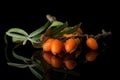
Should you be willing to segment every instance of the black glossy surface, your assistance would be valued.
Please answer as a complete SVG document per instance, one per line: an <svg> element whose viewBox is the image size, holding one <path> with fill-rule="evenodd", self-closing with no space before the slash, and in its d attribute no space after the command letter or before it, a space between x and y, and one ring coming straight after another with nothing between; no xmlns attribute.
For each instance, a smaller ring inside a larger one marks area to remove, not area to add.
<svg viewBox="0 0 120 80"><path fill-rule="evenodd" d="M57 17L58 20L63 21L69 21L67 22L71 25L74 25L80 22L83 22L83 25L80 27L82 28L84 33L93 34L101 33L101 29L105 29L107 31L111 31L112 27L111 21L112 23L112 21L109 15L108 16L109 10L109 8L103 7L94 8L94 7L83 8L78 6L74 7L69 7L70 5L63 6L61 5L63 7L53 6L43 7L36 6L32 8L30 5L28 7L18 8L10 8L10 7L3 9L2 7L1 12L2 13L0 16L0 53L0 80L38 80L27 68L23 69L16 68L8 66L6 63L6 59L4 54L4 50L5 46L3 37L6 31L11 28L14 27L22 28L23 29L29 33L33 31L41 26L47 21L45 16L47 15L45 14L50 14ZM79 77L80 80L82 79L84 80L89 77L89 79L93 79L100 78L104 79L104 77L105 77L109 78L110 76L108 75L110 71L109 67L113 64L112 59L111 61L112 49L112 41L111 37L109 41L109 38L105 41L109 44L110 48L105 51L106 52L101 53L95 61L91 63L81 64L78 65L74 70L80 73L80 76L78 77L74 76L70 75L67 76L66 80L78 80ZM29 46L24 48L23 52L27 52L25 54L30 56L31 55L36 51L31 49L33 48ZM62 80L60 73L57 73L51 72L52 76L56 74L57 77L52 78L51 80ZM11 49L8 50L9 54ZM9 44L12 46L12 43ZM60 76L58 75L59 74L60 74ZM59 79L56 78L58 77Z"/></svg>

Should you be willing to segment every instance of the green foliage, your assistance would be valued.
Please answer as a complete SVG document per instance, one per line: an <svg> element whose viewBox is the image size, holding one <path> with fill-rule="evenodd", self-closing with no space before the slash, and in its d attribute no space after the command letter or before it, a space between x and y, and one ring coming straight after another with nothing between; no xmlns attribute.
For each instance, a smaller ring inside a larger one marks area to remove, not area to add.
<svg viewBox="0 0 120 80"><path fill-rule="evenodd" d="M31 66L31 65L28 65L28 64L18 64L18 63L9 62L7 64L14 67L13 67L24 68ZM33 65L33 64L32 65Z"/></svg>
<svg viewBox="0 0 120 80"><path fill-rule="evenodd" d="M12 52L12 53L15 58L26 62L31 60L31 59L21 56L17 54L13 51Z"/></svg>
<svg viewBox="0 0 120 80"><path fill-rule="evenodd" d="M25 31L23 29L17 28L12 28L7 31L6 32L5 37L6 35L12 38L13 43L22 43L22 45L24 45L28 42L26 41L30 41L31 42L33 47L36 48L41 48L43 43L40 40L41 35L45 34L46 32L47 36L47 37L51 37L58 38L62 37L63 34L67 34L74 33L81 25L81 23L72 27L68 27L68 22L63 23L63 22L55 20L55 21L52 22L52 23L49 21L48 21L42 26L29 34ZM50 65L44 63L44 61L42 61L42 57L40 57L43 52L37 53L40 55L37 55L33 54L31 58L29 58L16 54L14 50L15 48L12 50L12 53L13 57L25 63L21 63L9 62L11 61L7 62L8 65L20 68L26 68L28 67L33 74L40 80L44 79L43 78L43 75L42 77L41 72L45 74L46 74L46 72L50 69L52 68L51 67ZM78 76L78 74L74 72L71 71L71 72L65 70L57 69L52 69L53 70L60 72L62 72L68 74L73 74ZM65 29L65 28L70 28L66 30ZM5 38L5 42L7 39L8 38ZM38 57L41 59L36 58ZM45 67L47 68L44 68Z"/></svg>
<svg viewBox="0 0 120 80"><path fill-rule="evenodd" d="M49 27L51 23L49 21L47 22L46 23L46 24L34 31L28 35L28 33L22 29L18 28L12 28L7 31L6 30L6 35L12 37L12 41L15 42L22 42L24 46L26 44L27 40L28 40L33 43L38 43L38 41L40 37L41 34Z"/></svg>
<svg viewBox="0 0 120 80"><path fill-rule="evenodd" d="M49 27L51 23L48 21L46 24L36 30L29 34L29 37L35 37L33 36L39 35Z"/></svg>
<svg viewBox="0 0 120 80"><path fill-rule="evenodd" d="M27 32L22 29L18 28L12 28L10 29L5 33L9 35L9 34L13 33L20 34L26 36L28 36ZM12 35L11 34L11 36L12 36ZM14 38L14 35L13 36Z"/></svg>
<svg viewBox="0 0 120 80"><path fill-rule="evenodd" d="M60 21L54 21L50 26L49 28L59 26L63 25L64 23Z"/></svg>
<svg viewBox="0 0 120 80"><path fill-rule="evenodd" d="M61 25L56 27L52 30L51 29L50 35L53 36L59 35L59 34L64 28L68 26L68 23L66 22Z"/></svg>
<svg viewBox="0 0 120 80"><path fill-rule="evenodd" d="M30 71L40 80L44 79L43 78L39 72L32 67L29 67Z"/></svg>

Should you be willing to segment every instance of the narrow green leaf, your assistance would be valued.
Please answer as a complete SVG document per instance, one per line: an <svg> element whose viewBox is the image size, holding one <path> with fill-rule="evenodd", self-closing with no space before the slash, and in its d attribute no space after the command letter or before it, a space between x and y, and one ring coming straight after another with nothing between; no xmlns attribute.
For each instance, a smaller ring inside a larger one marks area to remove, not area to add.
<svg viewBox="0 0 120 80"><path fill-rule="evenodd" d="M24 40L25 39L21 38L12 37L12 41L15 42L23 42Z"/></svg>
<svg viewBox="0 0 120 80"><path fill-rule="evenodd" d="M27 36L28 36L27 32L22 29L18 28L12 28L8 30L7 33L14 33L12 32L17 33Z"/></svg>
<svg viewBox="0 0 120 80"><path fill-rule="evenodd" d="M81 23L80 24L73 26L75 27L69 27L71 28L64 31L59 33L60 34L55 35L55 37L60 37L64 34L68 34L73 33L80 27Z"/></svg>
<svg viewBox="0 0 120 80"><path fill-rule="evenodd" d="M27 41L27 40L26 38L23 42L23 45L25 45Z"/></svg>
<svg viewBox="0 0 120 80"><path fill-rule="evenodd" d="M37 65L36 68L41 71L43 71L43 68L40 60L35 60L37 61L32 61L34 62L32 63Z"/></svg>
<svg viewBox="0 0 120 80"><path fill-rule="evenodd" d="M7 64L11 66L17 67L20 68L25 68L29 66L28 64L21 64L9 62Z"/></svg>
<svg viewBox="0 0 120 80"><path fill-rule="evenodd" d="M50 26L49 28L57 26L63 25L63 22L59 21L54 21Z"/></svg>
<svg viewBox="0 0 120 80"><path fill-rule="evenodd" d="M37 35L41 33L50 26L51 23L48 21L46 24L36 30L31 33L30 33L29 37L32 37Z"/></svg>
<svg viewBox="0 0 120 80"><path fill-rule="evenodd" d="M70 29L64 32L62 32L68 34L73 33L80 27L82 23L78 23L80 24L76 25Z"/></svg>
<svg viewBox="0 0 120 80"><path fill-rule="evenodd" d="M23 35L18 34L14 33L6 32L7 35L13 37L25 39L26 37Z"/></svg>
<svg viewBox="0 0 120 80"><path fill-rule="evenodd" d="M60 31L64 29L64 28L68 26L68 23L66 22L62 25L57 27L51 31L50 35L55 35L59 34Z"/></svg>
<svg viewBox="0 0 120 80"><path fill-rule="evenodd" d="M30 61L31 59L21 56L17 54L13 51L12 52L13 56L17 59L24 61Z"/></svg>
<svg viewBox="0 0 120 80"><path fill-rule="evenodd" d="M31 38L32 42L31 40L32 44L32 46L35 48L42 48L42 41L40 41L40 36L42 35L37 35Z"/></svg>
<svg viewBox="0 0 120 80"><path fill-rule="evenodd" d="M43 76L42 78L41 74L36 71L33 67L29 67L30 71L40 80L42 80Z"/></svg>
<svg viewBox="0 0 120 80"><path fill-rule="evenodd" d="M36 41L40 41L40 38L41 34L39 35L37 35L31 38L32 40Z"/></svg>
<svg viewBox="0 0 120 80"><path fill-rule="evenodd" d="M64 32L64 31L62 32L68 34L73 33L81 26L77 25L72 28Z"/></svg>
<svg viewBox="0 0 120 80"><path fill-rule="evenodd" d="M31 38L27 38L30 42L35 43L39 43L39 42Z"/></svg>

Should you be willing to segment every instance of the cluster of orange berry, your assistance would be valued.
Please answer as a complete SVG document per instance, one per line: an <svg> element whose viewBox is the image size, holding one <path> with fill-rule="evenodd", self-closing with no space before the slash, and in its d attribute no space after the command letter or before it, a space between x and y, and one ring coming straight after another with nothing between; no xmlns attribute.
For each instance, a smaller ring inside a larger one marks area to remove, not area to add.
<svg viewBox="0 0 120 80"><path fill-rule="evenodd" d="M82 38L74 38L74 36L83 34L82 30L80 29L82 28L78 28L74 33L68 34L63 34L63 37L67 37L66 38L65 40L56 38L49 38L43 43L42 47L44 52L43 55L44 60L49 64L51 64L53 67L58 68L63 64L64 64L66 68L70 70L74 69L75 65L76 67L76 62L73 60L78 57L79 54L80 56L81 51L79 47L80 47L82 40ZM87 38L86 43L87 46L92 50L96 50L98 49L98 45L97 41L94 38L90 37L92 38ZM90 57L89 58L90 54L92 55L94 55L94 52L92 52L92 54L91 53L89 54L86 55L88 61L89 60L90 62L90 59L94 59Z"/></svg>

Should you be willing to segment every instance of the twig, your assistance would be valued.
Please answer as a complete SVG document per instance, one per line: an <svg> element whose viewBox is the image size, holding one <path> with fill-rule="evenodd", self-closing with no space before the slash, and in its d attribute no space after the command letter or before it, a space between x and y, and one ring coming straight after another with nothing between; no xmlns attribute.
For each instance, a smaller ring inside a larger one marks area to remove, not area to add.
<svg viewBox="0 0 120 80"><path fill-rule="evenodd" d="M104 32L101 34L99 34L95 36L94 37L98 39L98 38L103 37L105 37L109 35L112 35L112 32Z"/></svg>
<svg viewBox="0 0 120 80"><path fill-rule="evenodd" d="M101 37L105 37L113 34L111 33L113 32L108 32L102 31L102 33L100 34L94 35L82 34L69 37L62 37L59 39L63 39L76 38L80 38L93 37L97 39Z"/></svg>

